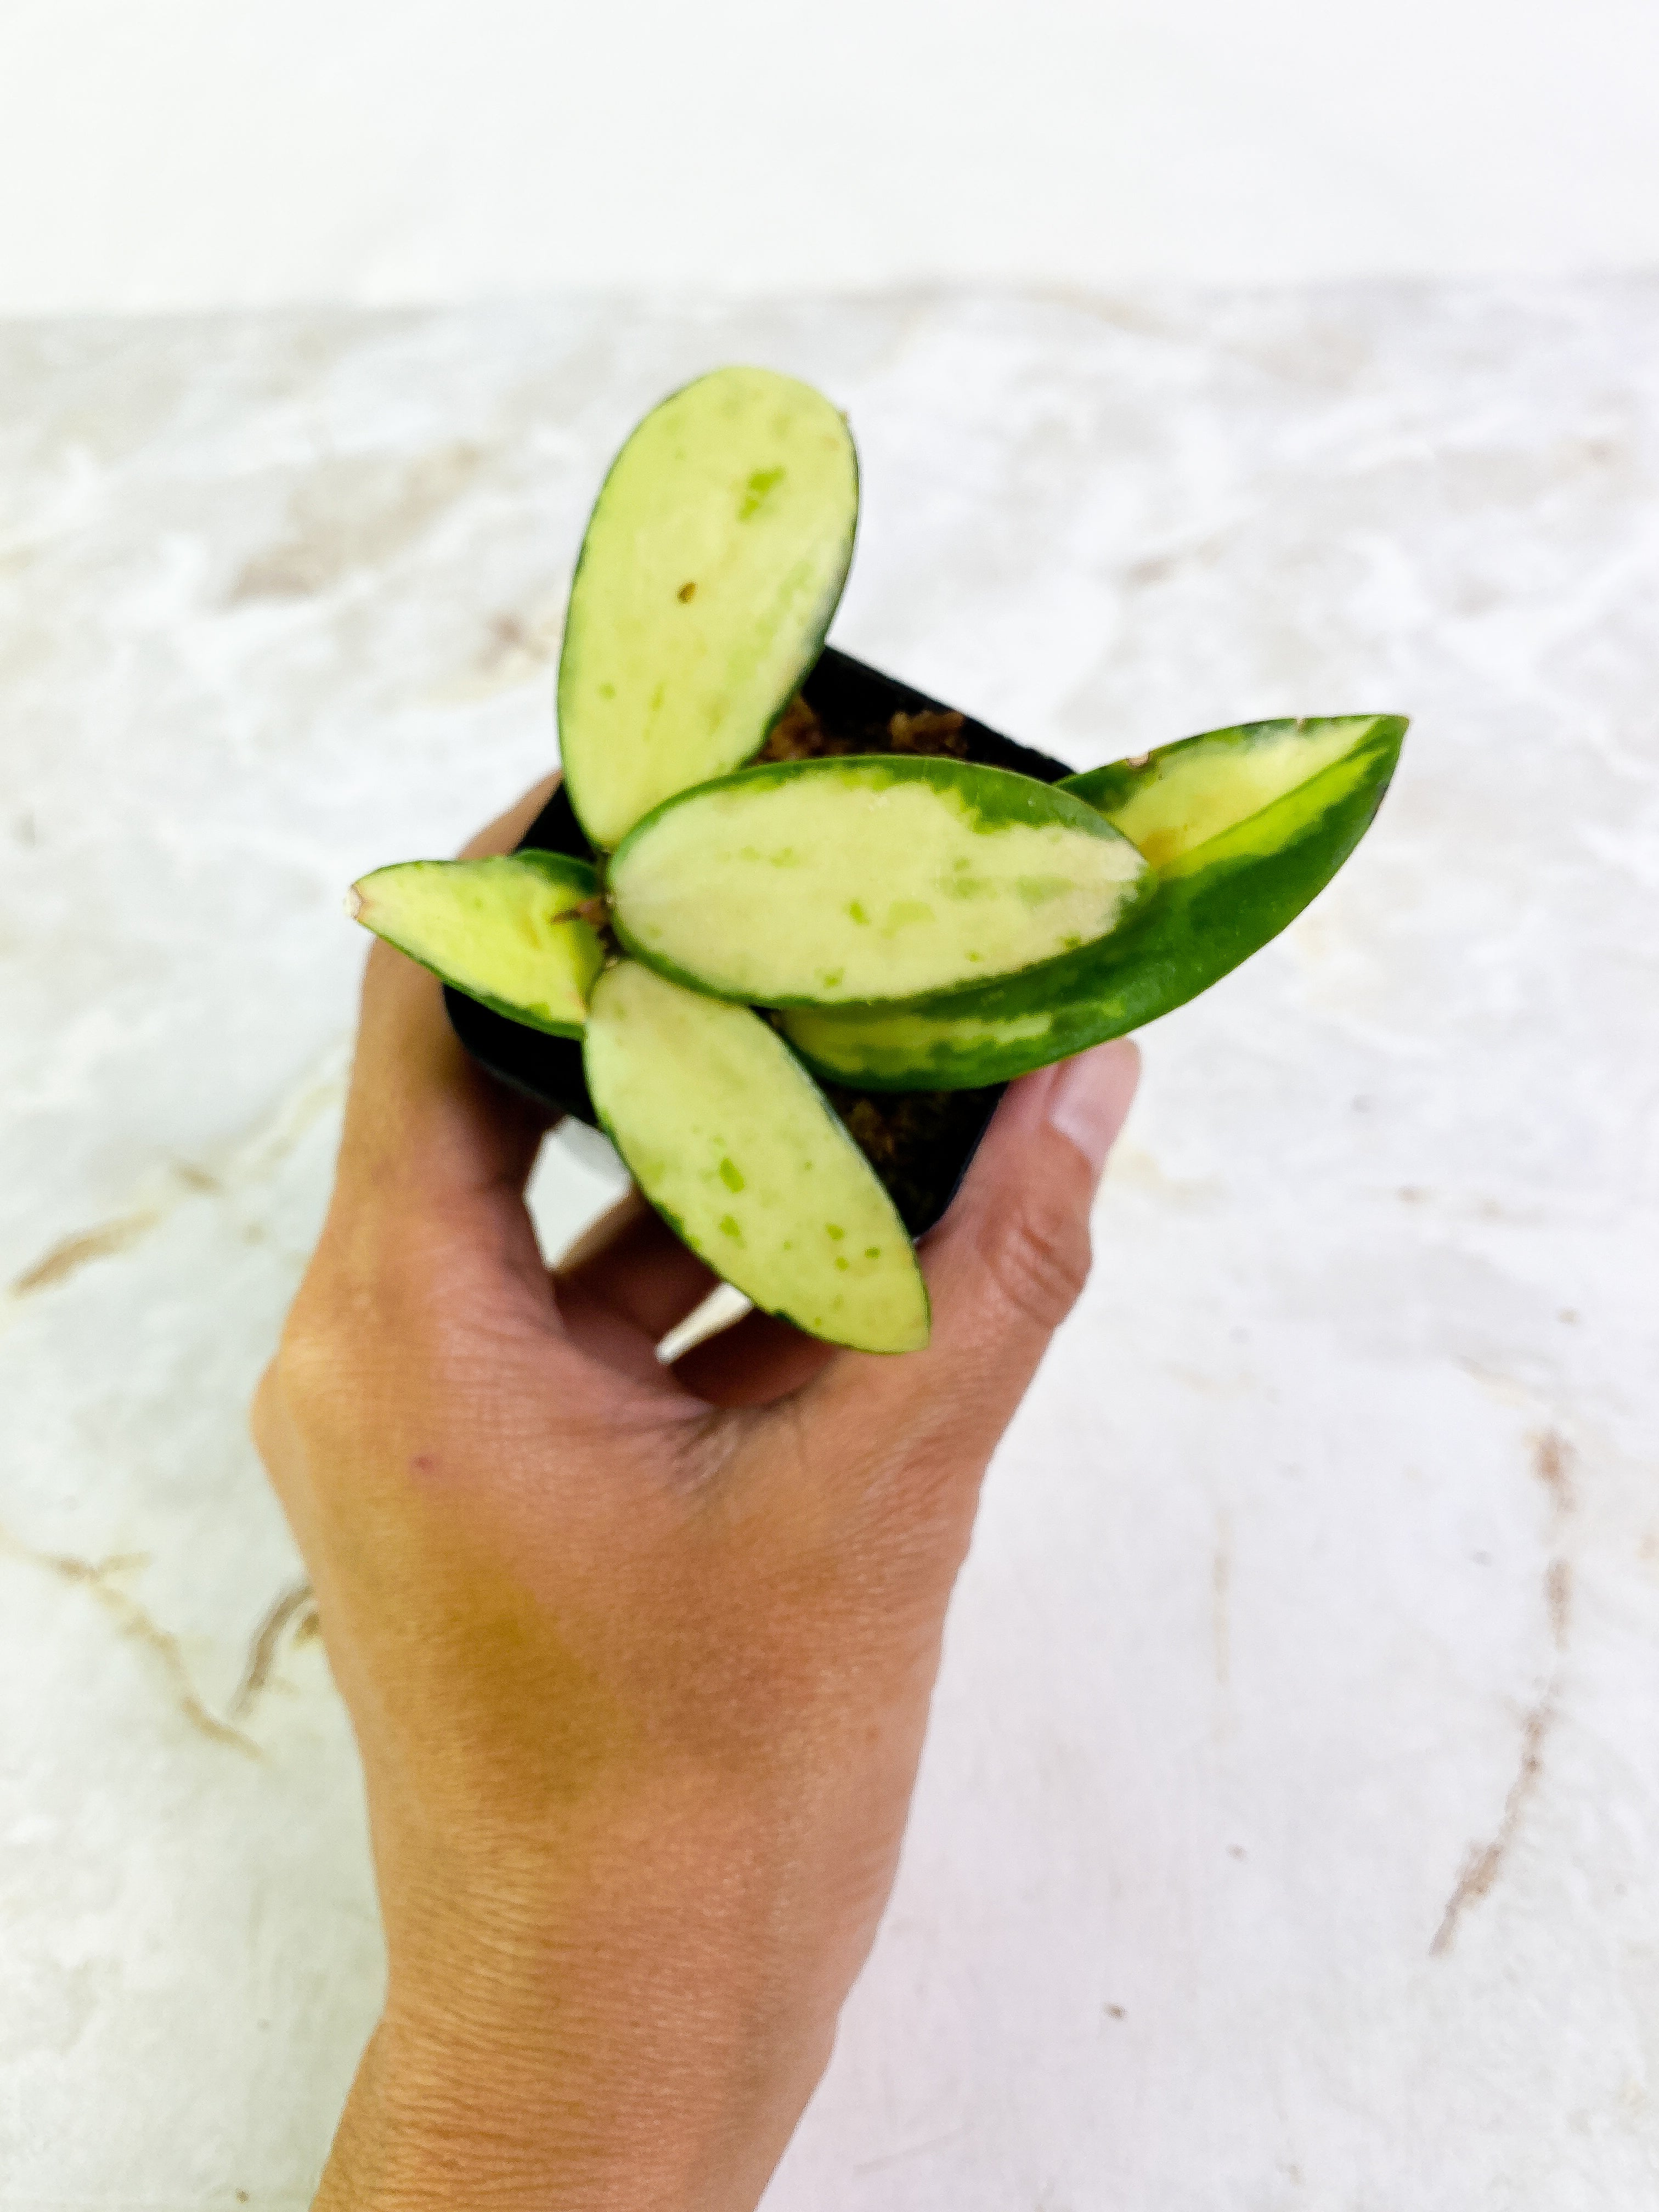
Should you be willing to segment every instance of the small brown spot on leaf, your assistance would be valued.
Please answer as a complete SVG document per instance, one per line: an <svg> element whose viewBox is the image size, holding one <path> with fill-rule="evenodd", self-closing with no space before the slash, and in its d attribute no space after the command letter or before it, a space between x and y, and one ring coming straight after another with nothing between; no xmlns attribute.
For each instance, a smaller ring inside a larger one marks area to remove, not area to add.
<svg viewBox="0 0 1659 2212"><path fill-rule="evenodd" d="M694 598L696 588L695 580L688 580L679 588L677 596L680 603L690 603Z"/></svg>

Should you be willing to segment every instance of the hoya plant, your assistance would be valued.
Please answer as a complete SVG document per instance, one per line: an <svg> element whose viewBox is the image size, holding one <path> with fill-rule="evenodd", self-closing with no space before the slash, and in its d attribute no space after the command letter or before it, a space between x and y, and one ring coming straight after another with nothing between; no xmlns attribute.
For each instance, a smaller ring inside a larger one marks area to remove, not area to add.
<svg viewBox="0 0 1659 2212"><path fill-rule="evenodd" d="M1407 724L1384 714L1261 722L1212 732L1077 776L985 731L975 750L960 714L895 712L878 743L829 732L812 702L836 655L823 643L851 559L859 502L858 463L846 421L818 392L778 374L740 367L709 374L665 399L635 430L606 476L586 531L569 599L556 693L572 849L386 866L353 886L356 918L439 975L477 1018L579 1043L586 1096L641 1190L688 1245L756 1304L830 1342L891 1353L927 1345L929 1307L911 1236L847 1100L977 1093L1143 1024L1194 998L1274 936L1326 884L1363 836L1392 775Z"/></svg>

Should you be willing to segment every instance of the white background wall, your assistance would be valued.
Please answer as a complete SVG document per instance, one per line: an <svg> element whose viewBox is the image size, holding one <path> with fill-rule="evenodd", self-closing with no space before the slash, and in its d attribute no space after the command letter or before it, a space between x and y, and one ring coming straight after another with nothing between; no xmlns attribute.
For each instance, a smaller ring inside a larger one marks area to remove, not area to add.
<svg viewBox="0 0 1659 2212"><path fill-rule="evenodd" d="M0 0L0 313L185 309L323 299L375 302L452 299L569 286L799 290L967 278L1089 288L1152 277L1269 282L1348 275L1613 268L1659 263L1659 6L1655 0L842 0L835 8L750 0Z"/></svg>

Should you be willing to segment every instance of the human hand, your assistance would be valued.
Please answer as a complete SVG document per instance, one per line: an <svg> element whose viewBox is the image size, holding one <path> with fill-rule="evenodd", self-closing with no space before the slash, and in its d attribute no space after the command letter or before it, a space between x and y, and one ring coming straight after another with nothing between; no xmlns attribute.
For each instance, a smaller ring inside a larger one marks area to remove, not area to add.
<svg viewBox="0 0 1659 2212"><path fill-rule="evenodd" d="M1087 1272L1090 1200L1133 1091L1138 1056L1122 1042L1025 1078L1009 1091L950 1213L921 1247L935 1318L931 1347L896 1359L835 1351L756 1314L665 1369L654 1349L714 1279L635 1199L623 1205L550 1280L522 1199L544 1124L469 1063L449 1030L434 978L380 945L371 951L336 1188L324 1233L255 1404L255 1436L311 1571L327 1651L362 1753L389 1965L385 2009L354 2085L317 2201L322 2208L557 2206L560 2212L733 2212L755 2204L829 2057L838 2010L868 1950L894 1877L945 1617L988 1457ZM469 849L508 851L547 797L544 787Z"/></svg>

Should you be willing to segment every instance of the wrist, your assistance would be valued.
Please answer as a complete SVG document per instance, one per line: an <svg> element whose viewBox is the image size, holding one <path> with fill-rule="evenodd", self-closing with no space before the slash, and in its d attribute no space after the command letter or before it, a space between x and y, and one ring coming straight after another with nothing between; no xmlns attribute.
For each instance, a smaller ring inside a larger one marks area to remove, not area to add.
<svg viewBox="0 0 1659 2212"><path fill-rule="evenodd" d="M390 1960L386 2006L353 2086L317 2206L330 2212L423 2212L441 2205L587 2212L746 2212L757 2200L827 2061L846 1978L832 1935L778 1869L703 1862L683 1832L647 1866L629 1854L579 1872L568 1852L547 1853L534 1886L497 1867L485 1905L460 1882L441 1895L403 1880L386 1897Z"/></svg>
<svg viewBox="0 0 1659 2212"><path fill-rule="evenodd" d="M531 2212L542 2206L562 2212L703 2212L702 2201L687 2191L688 2159L665 2138L639 2141L615 2112L601 2116L586 2112L555 2071L533 2069L520 2054L461 2051L411 2038L386 2020L370 2040L346 2105L316 2201L316 2212L447 2212L464 2204L470 2212Z"/></svg>
<svg viewBox="0 0 1659 2212"><path fill-rule="evenodd" d="M318 2212L493 2212L497 2206L526 2212L752 2212L830 2054L828 2037L805 2064L723 2067L689 2030L678 2066L659 2063L647 2074L630 2037L617 2050L605 2032L562 2051L549 2044L485 2046L386 2016L372 2038L352 2087L315 2203ZM651 2039L664 2058L660 2032Z"/></svg>

